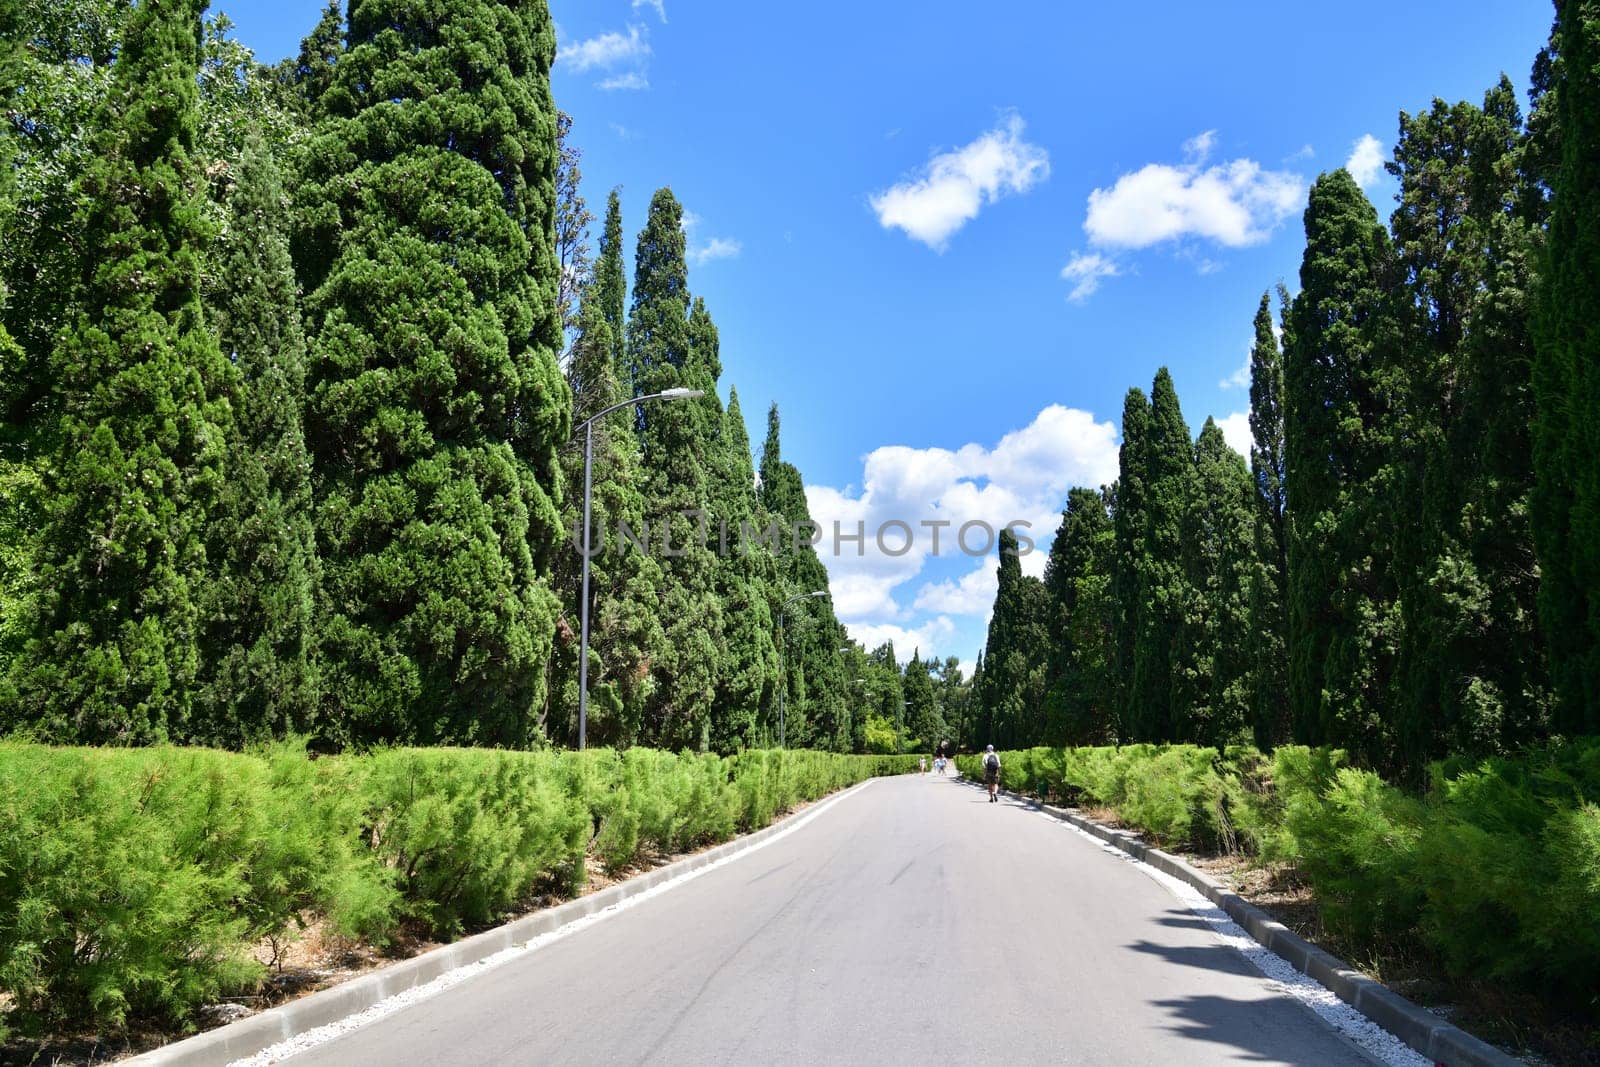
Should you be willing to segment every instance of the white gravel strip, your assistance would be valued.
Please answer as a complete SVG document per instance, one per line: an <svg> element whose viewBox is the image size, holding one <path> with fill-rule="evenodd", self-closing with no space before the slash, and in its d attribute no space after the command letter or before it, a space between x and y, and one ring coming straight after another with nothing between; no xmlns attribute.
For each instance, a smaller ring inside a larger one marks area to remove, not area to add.
<svg viewBox="0 0 1600 1067"><path fill-rule="evenodd" d="M1294 966L1259 943L1195 887L1144 862L1072 824L1041 811L1035 811L1041 817L1072 832L1117 859L1130 864L1167 889L1197 917L1207 922L1216 940L1242 954L1267 980L1268 988L1298 1000L1365 1052L1391 1067L1431 1067L1432 1061L1421 1055L1320 984L1297 970Z"/></svg>
<svg viewBox="0 0 1600 1067"><path fill-rule="evenodd" d="M479 976L509 961L520 958L751 854L792 834L850 795L872 784L872 778L818 805L779 831L741 850L670 879L599 911L576 919L551 932L536 937L522 945L503 950L474 963L447 972L429 982L390 997L367 1009L330 1024L310 1030L260 1051L252 1056L233 1061L228 1067L266 1067L339 1037L431 997L462 982Z"/></svg>

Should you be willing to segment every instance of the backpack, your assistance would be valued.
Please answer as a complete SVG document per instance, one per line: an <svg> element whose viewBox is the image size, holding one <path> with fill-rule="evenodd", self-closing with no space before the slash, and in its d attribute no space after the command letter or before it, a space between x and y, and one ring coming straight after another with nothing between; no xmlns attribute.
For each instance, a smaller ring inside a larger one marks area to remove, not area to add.
<svg viewBox="0 0 1600 1067"><path fill-rule="evenodd" d="M1000 765L1000 761L998 755L994 753L990 753L985 756L984 765L986 770L991 771L998 771Z"/></svg>

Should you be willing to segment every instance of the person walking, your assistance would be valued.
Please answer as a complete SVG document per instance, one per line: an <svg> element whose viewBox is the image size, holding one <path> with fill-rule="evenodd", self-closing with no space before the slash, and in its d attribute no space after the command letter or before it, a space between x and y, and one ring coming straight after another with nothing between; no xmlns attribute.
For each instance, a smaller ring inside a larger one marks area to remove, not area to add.
<svg viewBox="0 0 1600 1067"><path fill-rule="evenodd" d="M1001 770L1001 761L992 744L987 746L983 759L984 775L990 803L996 803L998 787Z"/></svg>

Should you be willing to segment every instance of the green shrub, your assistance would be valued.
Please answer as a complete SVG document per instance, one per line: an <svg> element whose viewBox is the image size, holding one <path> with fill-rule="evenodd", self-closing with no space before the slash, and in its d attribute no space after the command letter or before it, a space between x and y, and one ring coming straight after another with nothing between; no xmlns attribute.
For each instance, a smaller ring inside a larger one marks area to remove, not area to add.
<svg viewBox="0 0 1600 1067"><path fill-rule="evenodd" d="M555 754L453 749L396 749L367 756L366 820L377 855L394 871L402 897L400 914L439 935L455 934L467 924L487 923L521 901L535 888L548 887L570 894L583 883L585 852L593 834L592 808L570 791ZM580 756L579 767L590 761Z"/></svg>

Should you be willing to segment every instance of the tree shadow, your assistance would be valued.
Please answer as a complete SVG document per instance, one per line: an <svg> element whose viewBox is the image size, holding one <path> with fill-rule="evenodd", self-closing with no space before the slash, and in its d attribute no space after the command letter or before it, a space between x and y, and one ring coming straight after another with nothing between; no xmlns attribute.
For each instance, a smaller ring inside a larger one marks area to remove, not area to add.
<svg viewBox="0 0 1600 1067"><path fill-rule="evenodd" d="M1259 1000L1239 1000L1213 995L1197 995L1150 1002L1173 1015L1173 1021L1165 1029L1183 1038L1228 1046L1239 1054L1238 1059L1254 1062L1368 1067L1376 1062L1347 1041L1299 1003L1285 996L1274 996Z"/></svg>

